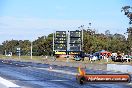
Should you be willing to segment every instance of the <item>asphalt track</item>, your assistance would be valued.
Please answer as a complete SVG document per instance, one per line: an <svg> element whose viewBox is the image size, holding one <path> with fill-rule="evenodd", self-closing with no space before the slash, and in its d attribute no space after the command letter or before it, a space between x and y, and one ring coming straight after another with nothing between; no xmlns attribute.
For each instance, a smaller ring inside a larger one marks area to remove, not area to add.
<svg viewBox="0 0 132 88"><path fill-rule="evenodd" d="M87 83L83 85L78 84L76 81L75 75L78 73L77 70L77 68L75 67L62 66L52 65L38 63L28 62L24 62L8 60L0 60L0 77L2 77L9 80L10 81L18 85L22 88L132 88L132 83L128 83L124 84L120 83L116 84L91 84ZM100 70L96 70L86 69L86 72L90 74L107 74L111 73L112 74L120 74L119 72L115 72Z"/></svg>

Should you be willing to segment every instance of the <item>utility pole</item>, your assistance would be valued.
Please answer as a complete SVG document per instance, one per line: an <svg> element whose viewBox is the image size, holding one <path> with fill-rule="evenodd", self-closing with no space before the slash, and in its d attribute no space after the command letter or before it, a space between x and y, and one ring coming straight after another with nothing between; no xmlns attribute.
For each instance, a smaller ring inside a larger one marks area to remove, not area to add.
<svg viewBox="0 0 132 88"><path fill-rule="evenodd" d="M83 34L84 36L83 31L84 29L84 25L79 26L81 27L77 27L80 29L81 35L81 41L80 48L81 56L82 58L83 56L82 61L84 61L84 56L83 43Z"/></svg>
<svg viewBox="0 0 132 88"><path fill-rule="evenodd" d="M82 43L82 47L81 45L82 49L81 49L83 52L83 29L84 25L81 25L79 28L81 27L82 34L81 38L82 36L82 42L81 40Z"/></svg>
<svg viewBox="0 0 132 88"><path fill-rule="evenodd" d="M5 57L7 54L6 49L5 51Z"/></svg>
<svg viewBox="0 0 132 88"><path fill-rule="evenodd" d="M54 61L57 59L54 57L55 49L55 43L54 45L55 41L56 32L54 33L53 31L53 42L52 40L53 44L53 48L52 46L53 50L53 57Z"/></svg>
<svg viewBox="0 0 132 88"><path fill-rule="evenodd" d="M20 58L20 49L19 51L19 60Z"/></svg>
<svg viewBox="0 0 132 88"><path fill-rule="evenodd" d="M31 56L31 60L32 58L32 40L31 43L31 50L30 52Z"/></svg>
<svg viewBox="0 0 132 88"><path fill-rule="evenodd" d="M83 50L83 30L84 24L82 27L82 52Z"/></svg>
<svg viewBox="0 0 132 88"><path fill-rule="evenodd" d="M54 51L54 31L53 33L53 53Z"/></svg>
<svg viewBox="0 0 132 88"><path fill-rule="evenodd" d="M69 46L70 40L70 31L68 29L67 38L67 50L66 50L67 62L69 62L69 58L68 54L70 49L70 44Z"/></svg>

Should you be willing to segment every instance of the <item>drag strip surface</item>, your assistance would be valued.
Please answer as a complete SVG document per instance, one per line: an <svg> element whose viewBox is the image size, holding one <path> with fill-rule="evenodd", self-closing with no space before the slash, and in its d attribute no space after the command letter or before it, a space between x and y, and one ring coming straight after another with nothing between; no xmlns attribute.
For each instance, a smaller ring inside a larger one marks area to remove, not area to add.
<svg viewBox="0 0 132 88"><path fill-rule="evenodd" d="M75 76L78 72L77 73L77 68L75 67L62 66L52 65L38 63L28 62L24 62L8 60L0 60L0 76L10 80L11 81L20 86L22 87L20 88L132 88L132 85L122 84L89 84L81 85L76 82L76 80ZM113 73L109 71L96 70L86 69L87 73L91 74L104 74Z"/></svg>

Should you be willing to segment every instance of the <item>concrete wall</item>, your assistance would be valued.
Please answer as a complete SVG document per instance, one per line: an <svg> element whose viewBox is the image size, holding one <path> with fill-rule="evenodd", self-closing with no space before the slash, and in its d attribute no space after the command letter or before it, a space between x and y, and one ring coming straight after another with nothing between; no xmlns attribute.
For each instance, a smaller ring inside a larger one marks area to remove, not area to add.
<svg viewBox="0 0 132 88"><path fill-rule="evenodd" d="M119 71L125 73L132 73L132 66L130 65L123 65L111 64L107 64L107 70L109 71L113 70L111 71Z"/></svg>

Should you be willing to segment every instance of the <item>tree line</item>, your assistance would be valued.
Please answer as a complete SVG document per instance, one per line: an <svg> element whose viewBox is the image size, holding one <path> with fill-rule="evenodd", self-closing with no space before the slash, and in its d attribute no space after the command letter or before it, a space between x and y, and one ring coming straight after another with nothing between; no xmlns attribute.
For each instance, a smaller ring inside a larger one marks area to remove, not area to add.
<svg viewBox="0 0 132 88"><path fill-rule="evenodd" d="M95 33L97 32L91 29L84 29L84 35L83 42L84 40L83 51L85 53L93 53L103 49L104 50L106 50L112 52L118 52L118 51L122 52L126 54L129 54L131 52L132 42L132 37L125 38L125 36L121 34L115 33L116 34L111 34L109 30L106 30L104 34L102 33ZM8 52L12 52L13 55L16 55L17 53L17 48L20 48L21 50L21 55L30 55L30 53L31 41L27 40L15 40L11 39L13 40L4 41L0 46L0 54L5 54L5 49L7 53ZM37 39L33 41L32 40L33 50L33 55L36 56L47 55L51 55L53 54L52 47L53 46L52 44L53 34L49 34L48 36L42 36L37 38L39 39ZM131 31L132 31L132 27L131 29L128 30Z"/></svg>

